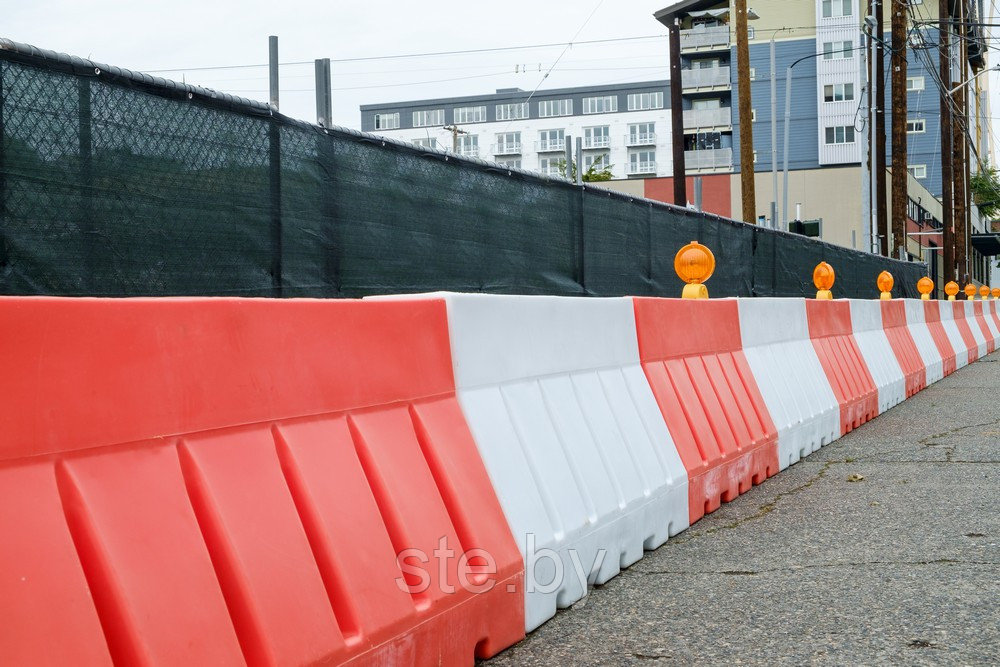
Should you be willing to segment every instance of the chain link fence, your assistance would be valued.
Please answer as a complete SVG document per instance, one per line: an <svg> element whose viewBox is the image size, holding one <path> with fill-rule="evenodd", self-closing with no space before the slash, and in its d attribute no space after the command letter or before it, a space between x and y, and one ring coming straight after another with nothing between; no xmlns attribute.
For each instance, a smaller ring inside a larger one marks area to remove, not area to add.
<svg viewBox="0 0 1000 667"><path fill-rule="evenodd" d="M711 247L719 263L709 286L712 296L802 296L812 294L811 271L823 259L839 271L834 296L875 298L875 276L885 268L895 275L897 296L912 296L925 265L891 260L717 217L347 130L326 129L284 117L264 104L0 40L0 294L30 295L155 296L200 295L343 297L436 290L598 296L639 295L679 296L682 285L672 270L673 255L693 238Z"/></svg>

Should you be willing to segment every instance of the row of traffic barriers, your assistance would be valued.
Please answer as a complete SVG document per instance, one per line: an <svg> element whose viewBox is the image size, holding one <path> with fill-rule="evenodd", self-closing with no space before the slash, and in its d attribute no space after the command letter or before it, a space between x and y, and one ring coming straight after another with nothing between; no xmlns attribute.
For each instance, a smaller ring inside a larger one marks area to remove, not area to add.
<svg viewBox="0 0 1000 667"><path fill-rule="evenodd" d="M497 653L694 521L956 369L994 350L1000 335L997 301L589 298L434 294L359 300L0 298L0 321L4 329L0 469L0 653L9 664L311 664L466 664Z"/></svg>

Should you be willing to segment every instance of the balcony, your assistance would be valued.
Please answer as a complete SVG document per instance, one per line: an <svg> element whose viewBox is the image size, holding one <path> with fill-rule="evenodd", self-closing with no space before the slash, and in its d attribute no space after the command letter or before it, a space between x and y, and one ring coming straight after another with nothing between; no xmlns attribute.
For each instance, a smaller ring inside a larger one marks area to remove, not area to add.
<svg viewBox="0 0 1000 667"><path fill-rule="evenodd" d="M510 155L517 155L521 154L521 143L508 142L508 143L493 144L491 147L491 151L495 156Z"/></svg>
<svg viewBox="0 0 1000 667"><path fill-rule="evenodd" d="M728 49L730 45L730 34L728 25L714 27L680 30L680 45L681 51L699 51Z"/></svg>
<svg viewBox="0 0 1000 667"><path fill-rule="evenodd" d="M714 67L712 68L686 69L681 71L682 89L686 91L697 89L710 89L724 87L731 87L730 74L730 67Z"/></svg>
<svg viewBox="0 0 1000 667"><path fill-rule="evenodd" d="M631 133L625 137L626 145L630 147L637 146L650 146L656 144L656 133Z"/></svg>
<svg viewBox="0 0 1000 667"><path fill-rule="evenodd" d="M728 107L708 109L694 109L684 110L683 115L683 124L685 129L709 128L720 127L730 127L732 124L732 109Z"/></svg>
<svg viewBox="0 0 1000 667"><path fill-rule="evenodd" d="M626 166L626 175L640 175L655 174L657 170L656 161L629 161Z"/></svg>
<svg viewBox="0 0 1000 667"><path fill-rule="evenodd" d="M607 136L594 136L592 137L585 137L583 141L583 148L586 149L605 148L610 147L610 138Z"/></svg>
<svg viewBox="0 0 1000 667"><path fill-rule="evenodd" d="M536 150L539 152L561 152L565 150L565 139L560 139L558 140L543 140L535 142Z"/></svg>
<svg viewBox="0 0 1000 667"><path fill-rule="evenodd" d="M732 167L732 148L721 148L719 149L709 149L685 151L685 166L686 170L699 170L728 169Z"/></svg>
<svg viewBox="0 0 1000 667"><path fill-rule="evenodd" d="M466 157L479 157L479 150L478 146L471 146L467 147L463 146L459 146L455 154Z"/></svg>

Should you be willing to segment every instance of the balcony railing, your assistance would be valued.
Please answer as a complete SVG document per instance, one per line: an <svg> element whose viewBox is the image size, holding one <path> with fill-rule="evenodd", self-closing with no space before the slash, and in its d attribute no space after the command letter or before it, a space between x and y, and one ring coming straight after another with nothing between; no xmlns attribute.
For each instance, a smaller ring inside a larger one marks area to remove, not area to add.
<svg viewBox="0 0 1000 667"><path fill-rule="evenodd" d="M474 146L468 147L459 146L457 150L457 154L462 156L469 157L479 157L479 150L478 146Z"/></svg>
<svg viewBox="0 0 1000 667"><path fill-rule="evenodd" d="M625 141L627 146L639 146L656 145L656 133L631 133L625 136Z"/></svg>
<svg viewBox="0 0 1000 667"><path fill-rule="evenodd" d="M683 123L685 128L703 128L732 126L732 109L728 107L708 109L696 109L684 110L683 115Z"/></svg>
<svg viewBox="0 0 1000 667"><path fill-rule="evenodd" d="M711 48L728 48L730 44L730 32L728 26L718 26L716 27L684 30L680 31L680 44L681 50L697 50Z"/></svg>
<svg viewBox="0 0 1000 667"><path fill-rule="evenodd" d="M516 155L521 153L521 143L508 142L506 143L493 144L491 148L492 155Z"/></svg>
<svg viewBox="0 0 1000 667"><path fill-rule="evenodd" d="M551 166L543 168L539 170L542 174L550 176L565 176L565 170L557 166Z"/></svg>
<svg viewBox="0 0 1000 667"><path fill-rule="evenodd" d="M541 140L536 142L536 148L538 152L548 152L565 151L565 139L560 139L558 140Z"/></svg>
<svg viewBox="0 0 1000 667"><path fill-rule="evenodd" d="M629 161L626 166L626 172L628 175L651 174L655 174L657 169L655 161Z"/></svg>
<svg viewBox="0 0 1000 667"><path fill-rule="evenodd" d="M706 169L729 168L732 166L732 148L721 148L719 149L709 149L685 151L685 168L693 170Z"/></svg>
<svg viewBox="0 0 1000 667"><path fill-rule="evenodd" d="M610 146L610 138L607 136L594 136L590 137L584 137L583 144L583 148L587 149L594 148L606 148Z"/></svg>
<svg viewBox="0 0 1000 667"><path fill-rule="evenodd" d="M721 67L690 69L684 69L681 73L682 89L707 88L727 86L731 86L730 77L730 67Z"/></svg>

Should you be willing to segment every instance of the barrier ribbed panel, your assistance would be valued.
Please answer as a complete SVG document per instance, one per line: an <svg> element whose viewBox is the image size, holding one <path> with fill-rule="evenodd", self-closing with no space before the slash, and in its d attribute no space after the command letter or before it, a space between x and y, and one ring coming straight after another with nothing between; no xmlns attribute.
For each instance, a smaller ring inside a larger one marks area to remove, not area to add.
<svg viewBox="0 0 1000 667"><path fill-rule="evenodd" d="M850 305L847 301L817 300L806 300L806 306L810 335L818 357L824 369L840 405L841 419L841 434L845 434L878 414L878 392L871 374L853 337Z"/></svg>
<svg viewBox="0 0 1000 667"><path fill-rule="evenodd" d="M692 523L778 471L777 431L742 350L738 305L735 300L699 300L636 298L635 305L640 357L643 367L688 473L689 512Z"/></svg>

